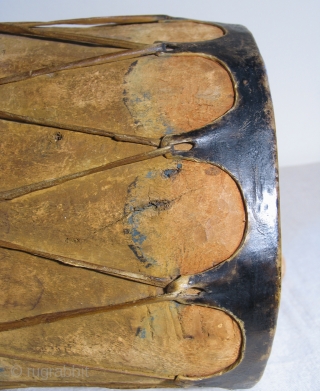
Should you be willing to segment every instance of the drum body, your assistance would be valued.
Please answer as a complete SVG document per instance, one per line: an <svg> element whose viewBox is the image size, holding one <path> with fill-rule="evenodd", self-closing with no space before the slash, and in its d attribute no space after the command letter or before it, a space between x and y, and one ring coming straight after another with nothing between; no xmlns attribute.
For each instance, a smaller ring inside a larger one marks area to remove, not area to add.
<svg viewBox="0 0 320 391"><path fill-rule="evenodd" d="M272 108L264 66L251 34L241 26L206 23L159 16L78 19L62 23L98 25L86 28L47 27L45 23L0 24L0 128L1 138L0 243L2 307L0 325L0 387L57 386L94 386L125 388L208 386L243 388L252 386L260 378L269 355L276 323L280 284L278 195L275 132ZM59 21L47 25L63 24Z"/></svg>

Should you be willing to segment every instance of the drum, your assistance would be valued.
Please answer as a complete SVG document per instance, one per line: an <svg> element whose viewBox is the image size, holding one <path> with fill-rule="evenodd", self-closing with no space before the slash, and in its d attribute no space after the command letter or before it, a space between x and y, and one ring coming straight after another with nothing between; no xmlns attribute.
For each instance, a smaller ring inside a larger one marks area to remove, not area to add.
<svg viewBox="0 0 320 391"><path fill-rule="evenodd" d="M128 17L93 18L42 23L0 23L0 130L1 134L0 245L1 273L0 366L0 388L47 386L93 386L123 388L206 386L244 388L252 386L261 376L269 354L276 323L280 284L278 197L276 145L272 107L264 66L251 34L244 27L187 20L162 16L134 16Z"/></svg>

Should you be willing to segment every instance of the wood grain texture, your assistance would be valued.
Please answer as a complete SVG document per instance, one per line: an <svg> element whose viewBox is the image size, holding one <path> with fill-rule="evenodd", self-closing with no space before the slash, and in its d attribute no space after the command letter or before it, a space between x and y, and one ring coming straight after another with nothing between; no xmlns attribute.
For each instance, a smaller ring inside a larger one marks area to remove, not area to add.
<svg viewBox="0 0 320 391"><path fill-rule="evenodd" d="M68 43L41 40L32 38L6 35L0 33L0 45L1 49L0 56L1 61L0 72L0 77L10 76L17 73L48 66L58 65L70 61L74 61L107 53L117 52L121 49L109 48L93 47L82 45L76 45Z"/></svg>
<svg viewBox="0 0 320 391"><path fill-rule="evenodd" d="M159 303L146 306L138 306L113 312L63 320L57 323L39 325L22 329L3 332L0 335L0 357L3 350L7 354L57 363L66 362L70 364L89 366L99 366L122 373L136 373L143 372L152 377L163 377L169 379L179 375L195 377L211 375L227 367L235 362L238 357L240 349L241 332L238 325L224 312L208 308L195 306L185 306L174 303Z"/></svg>
<svg viewBox="0 0 320 391"><path fill-rule="evenodd" d="M121 167L105 172L71 181L53 188L33 193L9 202L0 203L0 213L8 227L2 236L3 240L55 254L67 256L101 265L120 268L124 270L149 274L153 276L174 278L182 274L193 274L207 269L230 257L238 247L242 239L245 226L245 220L241 195L234 181L222 170L209 164L184 161L171 161L161 157L149 161ZM194 207L201 204L201 208Z"/></svg>
<svg viewBox="0 0 320 391"><path fill-rule="evenodd" d="M7 387L32 385L101 385L124 388L139 387L173 386L176 376L205 377L227 370L239 360L243 343L242 331L238 322L226 312L213 308L180 304L173 301L156 302L165 293L165 289L71 266L22 251L0 248L1 329L0 338L0 363L6 369L0 373L0 381ZM0 224L1 240L21 247L59 256L70 257L97 265L172 280L180 276L187 276L212 268L232 256L242 242L246 221L241 192L229 174L212 164L159 157L85 176L5 202L0 202ZM210 58L185 54L179 55L155 55L40 76L33 79L0 86L0 110L34 118L103 129L124 134L157 138L170 134L178 134L203 127L226 113L234 104L234 88L228 72L220 63ZM0 192L79 172L144 152L156 151L155 147L116 141L106 137L0 119ZM19 37L0 35L0 76L10 76L14 73L116 51L111 49ZM85 33L145 43L157 41L197 41L217 38L223 35L222 30L214 26L189 22L172 22L87 28ZM63 377L59 371L45 380L38 371L28 376L29 369L65 367L88 368L89 378ZM93 313L83 311L125 303L123 308ZM15 365L22 366L21 379L14 379L9 369ZM32 325L27 319L44 314L52 316ZM7 322L20 322L19 330L4 326ZM60 313L78 311L78 315L59 318ZM149 299L150 303L135 304L134 300ZM75 34L82 29L71 28Z"/></svg>
<svg viewBox="0 0 320 391"><path fill-rule="evenodd" d="M174 42L193 42L210 40L218 38L224 35L224 33L221 28L210 24L187 21L176 21L172 22L149 23L139 24L115 25L96 26L83 29L83 28L72 27L67 30L80 34L86 33L88 35L114 38L129 41L151 44L157 41ZM65 30L59 27L46 27L44 30L55 31ZM44 28L38 27L40 31Z"/></svg>
<svg viewBox="0 0 320 391"><path fill-rule="evenodd" d="M2 293L0 299L1 307L6 310L1 315L1 322L7 322L44 313L51 313L65 311L71 308L84 308L116 304L158 295L162 293L162 289L115 278L98 273L88 271L78 268L67 267L55 262L20 252L0 249L1 271L0 289ZM121 284L121 290L118 292L119 280Z"/></svg>
<svg viewBox="0 0 320 391"><path fill-rule="evenodd" d="M81 45L77 45L64 42L57 42L26 37L13 36L0 34L0 57L1 61L0 72L0 77L8 76L12 74L48 66L56 66L68 62L114 52L122 51L122 49ZM151 44L157 41L169 41L178 42L199 41L220 38L223 34L222 30L218 27L205 24L183 21L185 22L165 23L149 23L133 25L99 26L86 28L84 32L88 35L114 38ZM66 31L83 34L84 28L70 28ZM55 31L64 31L67 29L61 28L54 28L48 27L44 30Z"/></svg>
<svg viewBox="0 0 320 391"><path fill-rule="evenodd" d="M58 363L51 360L17 358L13 355L8 354L4 357L0 357L0 365L3 370L0 373L0 388L39 387L80 386L102 387L115 388L137 388L137 386L143 388L150 388L164 386L174 386L174 380L167 380L160 376L159 377L145 376L142 374L132 374L120 373L117 371L106 371L106 369L97 365L93 366L78 365L72 364L67 366L65 362ZM11 372L11 368L16 368L16 373L20 375L13 378Z"/></svg>
<svg viewBox="0 0 320 391"><path fill-rule="evenodd" d="M0 86L0 106L3 111L38 118L45 118L66 123L96 127L114 132L145 136L160 137L166 134L174 134L200 128L224 114L233 106L234 100L233 86L228 73L218 62L199 56L182 55L178 56L167 55L159 57L153 55L136 60L126 60L119 62L61 72L11 84Z"/></svg>

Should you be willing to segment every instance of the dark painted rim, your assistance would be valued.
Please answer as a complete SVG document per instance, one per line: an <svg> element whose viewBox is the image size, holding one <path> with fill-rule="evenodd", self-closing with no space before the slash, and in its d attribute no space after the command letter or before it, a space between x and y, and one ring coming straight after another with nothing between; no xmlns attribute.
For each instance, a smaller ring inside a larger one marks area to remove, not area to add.
<svg viewBox="0 0 320 391"><path fill-rule="evenodd" d="M207 42L166 44L174 50L170 53L190 52L196 54L203 54L215 57L228 69L234 81L236 96L235 106L219 120L198 130L176 136L167 136L164 140L164 144L184 142L191 142L194 146L189 152L174 151L172 155L213 163L227 171L236 181L242 192L247 213L247 229L241 246L231 258L214 268L190 277L189 286L203 290L202 294L187 300L188 303L220 308L232 314L241 321L245 337L245 345L242 359L237 366L224 374L205 379L192 381L181 379L180 384L206 387L241 388L250 388L262 377L270 352L275 330L279 303L281 275L280 266L280 237L279 214L278 178L276 143L272 104L264 64L251 33L243 26L214 23L225 31L225 36Z"/></svg>

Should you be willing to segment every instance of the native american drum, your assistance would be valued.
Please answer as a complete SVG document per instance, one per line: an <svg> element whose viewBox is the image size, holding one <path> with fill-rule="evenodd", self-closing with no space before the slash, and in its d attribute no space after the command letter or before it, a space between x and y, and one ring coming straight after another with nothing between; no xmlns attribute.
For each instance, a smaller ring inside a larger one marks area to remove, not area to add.
<svg viewBox="0 0 320 391"><path fill-rule="evenodd" d="M277 164L273 113L264 66L252 36L244 27L186 20L161 16L140 16L81 19L46 23L0 23L0 140L1 152L0 227L1 307L0 330L0 388L47 386L94 386L124 388L206 386L245 388L254 385L263 372L270 351L276 323L280 281Z"/></svg>

